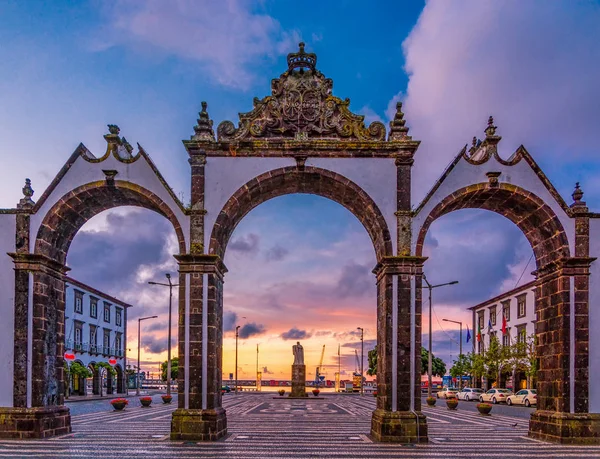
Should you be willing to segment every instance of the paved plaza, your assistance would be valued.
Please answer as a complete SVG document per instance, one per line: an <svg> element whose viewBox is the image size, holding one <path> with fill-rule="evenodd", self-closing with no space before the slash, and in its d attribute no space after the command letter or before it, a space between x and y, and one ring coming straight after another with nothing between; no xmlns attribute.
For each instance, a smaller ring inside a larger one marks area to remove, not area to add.
<svg viewBox="0 0 600 459"><path fill-rule="evenodd" d="M464 408L454 412L447 410L442 400L438 407L422 409L428 418L430 442L426 445L405 445L373 443L368 437L372 412L375 407L374 397L327 394L320 400L303 400L275 399L275 393L229 395L223 397L228 416L229 436L215 443L200 443L169 440L171 413L176 405L162 405L158 396L154 396L154 405L149 408L140 408L136 398L130 399L130 405L122 412L113 411L107 400L71 404L73 433L52 439L26 441L0 440L0 457L89 458L234 458L426 458L454 458L477 457L501 458L524 457L565 458L600 457L600 447L559 446L532 440L527 437L527 418L499 414L483 417L473 411L474 403L460 402Z"/></svg>

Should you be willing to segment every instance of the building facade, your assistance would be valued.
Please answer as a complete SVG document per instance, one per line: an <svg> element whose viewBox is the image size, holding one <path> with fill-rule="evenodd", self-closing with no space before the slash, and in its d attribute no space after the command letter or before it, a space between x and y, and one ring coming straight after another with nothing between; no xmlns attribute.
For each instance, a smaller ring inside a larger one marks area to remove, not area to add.
<svg viewBox="0 0 600 459"><path fill-rule="evenodd" d="M92 372L93 378L71 378L70 388L71 394L82 395L90 394L99 395L126 392L126 381L125 368L126 356L127 310L131 305L67 276L65 294L65 356L70 366L76 361ZM114 376L102 363L110 365L115 371Z"/></svg>
<svg viewBox="0 0 600 459"><path fill-rule="evenodd" d="M500 345L509 346L518 343L527 343L535 333L536 314L535 309L535 281L532 281L474 306L468 309L472 311L473 347L473 353L483 354L489 348L492 337L496 337ZM527 379L522 371L511 367L508 372L503 372L503 376L510 372L509 378L501 377L500 386L509 386L515 389L525 388L527 384ZM484 387L487 381L483 381ZM512 385L514 380L516 385Z"/></svg>

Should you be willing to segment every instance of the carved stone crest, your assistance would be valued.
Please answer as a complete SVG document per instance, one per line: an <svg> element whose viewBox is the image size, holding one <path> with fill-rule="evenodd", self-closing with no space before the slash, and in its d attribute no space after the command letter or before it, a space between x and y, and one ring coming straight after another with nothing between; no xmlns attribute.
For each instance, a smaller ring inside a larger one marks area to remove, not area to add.
<svg viewBox="0 0 600 459"><path fill-rule="evenodd" d="M304 43L300 43L298 53L288 54L288 70L277 79L272 80L272 95L261 99L255 98L253 111L239 114L240 121L237 129L231 121L225 121L219 124L217 131L219 141L230 141L260 139L286 139L295 140L324 139L366 141L385 141L385 126L380 122L374 122L367 128L364 123L364 116L353 114L349 109L349 99L343 100L332 95L333 82L316 69L316 54L304 52Z"/></svg>

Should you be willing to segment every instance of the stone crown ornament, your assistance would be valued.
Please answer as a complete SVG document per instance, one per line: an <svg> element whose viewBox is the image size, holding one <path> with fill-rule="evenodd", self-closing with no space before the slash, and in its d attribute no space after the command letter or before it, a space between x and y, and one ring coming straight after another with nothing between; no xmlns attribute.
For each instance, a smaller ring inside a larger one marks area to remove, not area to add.
<svg viewBox="0 0 600 459"><path fill-rule="evenodd" d="M273 79L271 84L272 94L262 99L255 98L253 111L239 114L239 124L237 129L231 121L224 121L218 125L217 134L219 142L277 139L304 141L316 139L343 141L385 141L386 130L384 124L376 121L365 127L364 116L353 114L349 109L350 99L343 100L332 95L333 82L316 69L317 58L315 54L304 52L304 43L300 43L298 52L289 54L287 58L288 70L277 79Z"/></svg>

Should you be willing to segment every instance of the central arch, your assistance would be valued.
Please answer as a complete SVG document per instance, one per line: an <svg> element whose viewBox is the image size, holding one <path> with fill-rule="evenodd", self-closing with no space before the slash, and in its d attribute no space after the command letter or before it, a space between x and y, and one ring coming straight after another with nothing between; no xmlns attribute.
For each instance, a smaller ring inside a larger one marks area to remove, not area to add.
<svg viewBox="0 0 600 459"><path fill-rule="evenodd" d="M372 240L378 263L386 256L392 256L393 252L390 234L386 221L373 199L358 185L341 175L331 171L315 167L286 167L267 172L256 177L241 187L230 197L217 217L210 239L209 254L216 255L223 259L228 242L235 228L247 213L265 201L284 195L301 193L318 195L332 200L342 205L358 218L368 233Z"/></svg>

